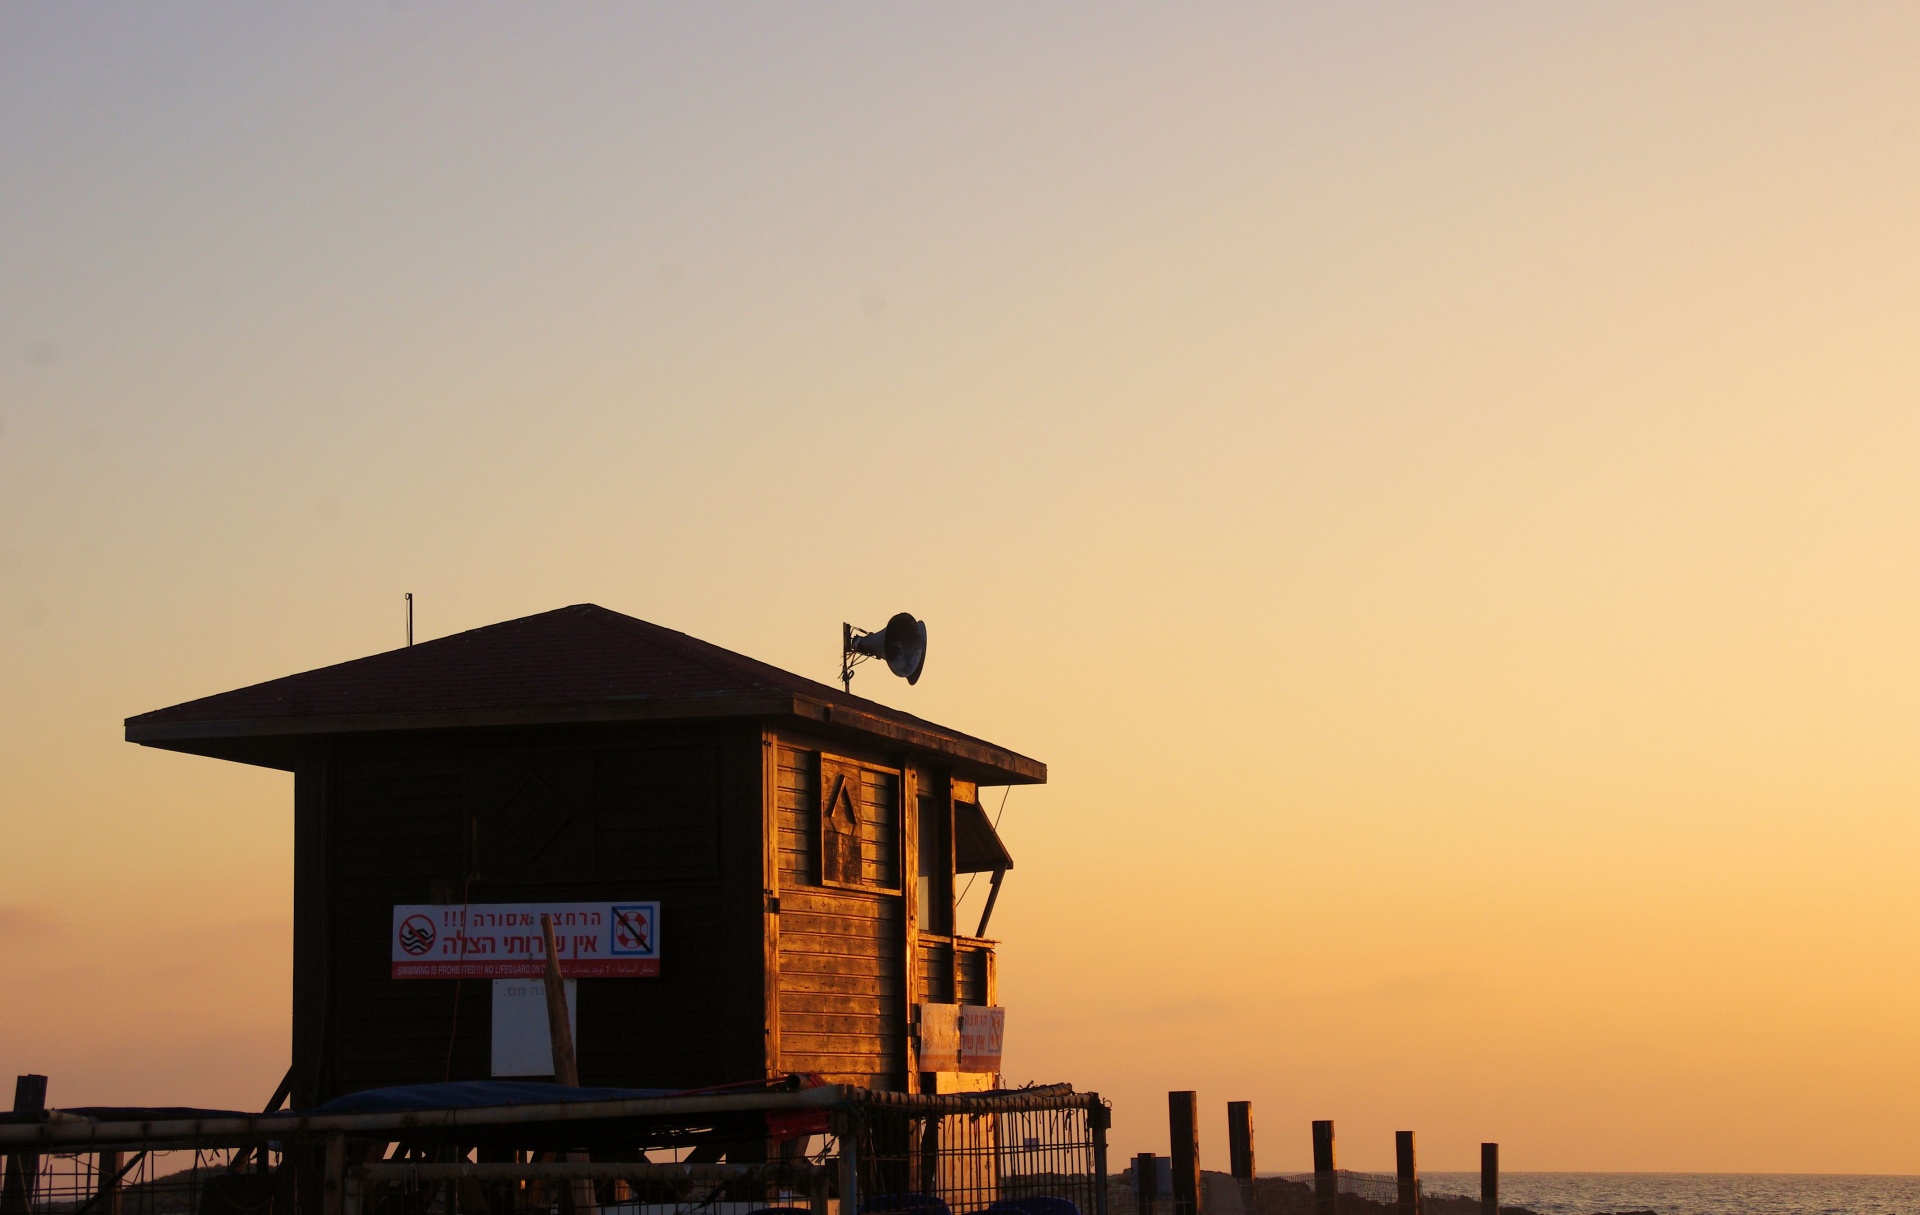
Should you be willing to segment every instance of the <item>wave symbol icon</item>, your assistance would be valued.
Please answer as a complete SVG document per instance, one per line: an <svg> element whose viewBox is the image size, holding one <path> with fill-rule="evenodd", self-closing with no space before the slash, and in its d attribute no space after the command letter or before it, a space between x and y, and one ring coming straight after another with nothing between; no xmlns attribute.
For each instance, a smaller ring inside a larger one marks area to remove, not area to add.
<svg viewBox="0 0 1920 1215"><path fill-rule="evenodd" d="M399 929L398 936L400 945L408 954L418 956L430 950L438 937L430 919L421 915L413 915L404 920Z"/></svg>

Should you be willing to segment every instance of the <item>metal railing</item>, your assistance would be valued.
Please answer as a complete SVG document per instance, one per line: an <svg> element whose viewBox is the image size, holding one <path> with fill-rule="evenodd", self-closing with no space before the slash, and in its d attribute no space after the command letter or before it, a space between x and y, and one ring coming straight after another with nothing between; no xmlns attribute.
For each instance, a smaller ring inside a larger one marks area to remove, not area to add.
<svg viewBox="0 0 1920 1215"><path fill-rule="evenodd" d="M817 1215L1105 1215L1105 1102L1066 1086L992 1093L919 1096L828 1085L794 1090L352 1114L228 1114L176 1111L85 1116L52 1111L31 1119L0 1122L0 1152L8 1156L2 1215L731 1215L803 1209Z"/></svg>

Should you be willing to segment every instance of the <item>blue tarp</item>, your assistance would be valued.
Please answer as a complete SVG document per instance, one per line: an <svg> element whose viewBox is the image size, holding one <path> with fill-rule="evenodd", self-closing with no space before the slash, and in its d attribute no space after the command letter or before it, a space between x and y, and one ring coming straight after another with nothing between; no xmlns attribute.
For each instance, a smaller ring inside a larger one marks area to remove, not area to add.
<svg viewBox="0 0 1920 1215"><path fill-rule="evenodd" d="M656 1098L673 1094L679 1090L623 1088L575 1088L552 1083L525 1081L490 1080L419 1084L372 1089L348 1094L303 1113L312 1114L343 1114L388 1113L571 1102L581 1102Z"/></svg>

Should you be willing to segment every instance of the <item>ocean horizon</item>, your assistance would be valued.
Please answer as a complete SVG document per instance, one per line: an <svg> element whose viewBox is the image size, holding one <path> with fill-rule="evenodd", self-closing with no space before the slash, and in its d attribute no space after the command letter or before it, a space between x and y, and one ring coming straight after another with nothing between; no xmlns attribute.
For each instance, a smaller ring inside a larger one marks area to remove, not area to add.
<svg viewBox="0 0 1920 1215"><path fill-rule="evenodd" d="M1595 1215L1618 1212L1651 1211L1663 1215L1907 1215L1920 1210L1920 1176L1893 1174L1544 1172L1509 1171L1501 1174L1501 1207L1524 1207L1541 1215ZM1422 1193L1478 1196L1480 1180L1478 1172L1423 1172Z"/></svg>

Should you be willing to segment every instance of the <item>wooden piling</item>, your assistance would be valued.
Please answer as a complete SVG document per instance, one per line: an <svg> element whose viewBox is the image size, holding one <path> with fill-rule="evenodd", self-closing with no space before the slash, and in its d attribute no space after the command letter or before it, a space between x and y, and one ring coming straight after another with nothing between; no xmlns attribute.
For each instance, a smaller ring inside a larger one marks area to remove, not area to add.
<svg viewBox="0 0 1920 1215"><path fill-rule="evenodd" d="M1419 1215L1419 1192L1417 1174L1414 1131L1396 1131L1396 1156L1398 1215Z"/></svg>
<svg viewBox="0 0 1920 1215"><path fill-rule="evenodd" d="M1255 1176L1255 1160L1251 1105L1249 1101L1227 1103L1231 1176L1243 1182L1251 1184Z"/></svg>
<svg viewBox="0 0 1920 1215"><path fill-rule="evenodd" d="M1158 1195L1158 1180L1157 1157L1152 1151L1137 1154L1133 1163L1139 1215L1152 1215L1154 1202Z"/></svg>
<svg viewBox="0 0 1920 1215"><path fill-rule="evenodd" d="M1338 1203L1338 1181L1335 1152L1334 1123L1330 1120L1317 1120L1312 1123L1313 1162L1316 1215L1337 1215Z"/></svg>
<svg viewBox="0 0 1920 1215"><path fill-rule="evenodd" d="M1482 1215L1499 1215L1499 1145L1495 1143L1482 1143L1481 1148L1481 1203Z"/></svg>
<svg viewBox="0 0 1920 1215"><path fill-rule="evenodd" d="M1169 1093L1169 1122L1173 1209L1175 1215L1200 1215L1200 1169L1197 1116L1197 1093L1193 1091L1175 1091Z"/></svg>

